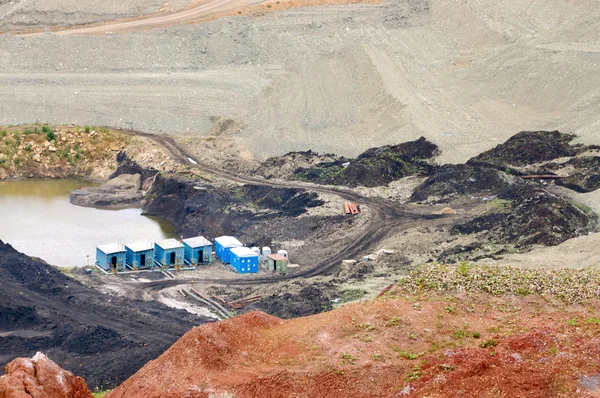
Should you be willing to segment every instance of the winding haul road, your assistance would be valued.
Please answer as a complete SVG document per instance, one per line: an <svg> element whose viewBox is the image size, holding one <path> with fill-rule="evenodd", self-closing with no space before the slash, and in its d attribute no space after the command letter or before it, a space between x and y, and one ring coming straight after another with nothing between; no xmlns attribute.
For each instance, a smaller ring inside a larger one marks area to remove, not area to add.
<svg viewBox="0 0 600 398"><path fill-rule="evenodd" d="M64 36L83 35L96 35L116 33L121 33L167 27L175 25L191 23L234 10L263 3L267 0L209 0L199 4L170 13L145 16L128 20L120 20L94 25L75 27L63 27L55 28L51 33ZM14 32L18 35L27 36L43 35L46 32L37 31L35 32Z"/></svg>
<svg viewBox="0 0 600 398"><path fill-rule="evenodd" d="M400 206L392 202L379 198L369 198L345 189L313 184L299 183L292 181L274 181L240 175L205 164L190 155L170 137L162 135L155 135L132 130L121 130L127 134L149 138L167 150L176 161L201 171L236 183L267 186L275 188L295 188L336 195L348 200L367 205L369 213L369 221L361 231L345 245L342 250L312 267L308 267L303 271L283 276L230 278L226 279L194 279L195 282L203 282L216 284L243 285L270 284L288 280L330 274L338 268L342 260L359 256L379 242L391 233L396 233L423 225L439 226L456 223L457 218L450 219L431 214L431 209L426 206ZM147 282L137 284L153 290L161 290L165 288L182 284L189 284L190 280L182 279L168 279L159 281Z"/></svg>

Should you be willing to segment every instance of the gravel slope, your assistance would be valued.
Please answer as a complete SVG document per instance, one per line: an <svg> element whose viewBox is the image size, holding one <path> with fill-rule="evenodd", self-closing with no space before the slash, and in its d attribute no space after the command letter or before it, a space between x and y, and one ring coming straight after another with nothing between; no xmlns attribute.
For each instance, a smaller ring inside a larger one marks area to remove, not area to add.
<svg viewBox="0 0 600 398"><path fill-rule="evenodd" d="M600 126L597 110L600 105L600 75L596 73L600 58L600 3L590 0L574 3L563 0L524 2L481 0L402 0L373 5L352 5L294 9L257 18L231 17L196 25L133 34L96 37L57 37L53 35L23 38L0 36L0 90L5 94L0 107L0 124L42 121L121 126L161 133L207 133L215 116L232 119L246 126L238 133L250 150L261 155L273 155L292 150L312 149L353 156L370 147L413 140L423 135L442 147L442 162L459 162L490 148L522 129L558 129L575 132L589 143Z"/></svg>
<svg viewBox="0 0 600 398"><path fill-rule="evenodd" d="M160 11L175 10L187 6L192 0L57 0L0 0L0 29L6 29L28 27L75 25L107 21L120 18L127 18L156 13Z"/></svg>

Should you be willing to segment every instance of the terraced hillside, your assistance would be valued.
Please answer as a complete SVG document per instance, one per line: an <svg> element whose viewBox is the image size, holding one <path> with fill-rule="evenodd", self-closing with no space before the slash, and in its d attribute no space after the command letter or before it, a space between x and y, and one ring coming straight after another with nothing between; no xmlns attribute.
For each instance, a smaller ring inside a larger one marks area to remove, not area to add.
<svg viewBox="0 0 600 398"><path fill-rule="evenodd" d="M53 35L25 38L0 36L0 53L12 55L0 59L1 86L5 97L0 106L0 123L6 124L30 121L75 122L112 125L162 133L208 134L216 118L235 120L240 128L221 133L237 136L250 151L264 156L309 149L353 156L370 147L407 141L424 135L441 147L442 161L461 162L509 137L515 130L540 129L572 131L589 141L600 125L596 110L600 103L600 76L595 72L600 61L600 4L591 0L575 2L552 0L542 2L425 0L385 0L381 3L299 8L257 17L228 17L201 24L136 33L86 37L60 37Z"/></svg>

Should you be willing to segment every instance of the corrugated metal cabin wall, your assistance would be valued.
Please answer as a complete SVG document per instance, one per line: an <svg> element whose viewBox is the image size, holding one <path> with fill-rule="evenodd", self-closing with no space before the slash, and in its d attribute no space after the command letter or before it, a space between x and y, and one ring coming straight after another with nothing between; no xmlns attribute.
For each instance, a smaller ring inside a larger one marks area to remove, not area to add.
<svg viewBox="0 0 600 398"><path fill-rule="evenodd" d="M226 262L224 257L223 248L223 247L219 242L215 241L216 254L217 256L221 261Z"/></svg>
<svg viewBox="0 0 600 398"><path fill-rule="evenodd" d="M192 258L194 257L193 255L193 251L192 247L187 244L188 243L183 242L184 248L184 258L189 261L191 262Z"/></svg>
<svg viewBox="0 0 600 398"><path fill-rule="evenodd" d="M170 261L171 253L175 253L175 258L180 258L183 262L184 254L184 248L182 247L177 247L179 248L174 248L165 250L164 252L164 256L167 263L167 264L171 265Z"/></svg>
<svg viewBox="0 0 600 398"><path fill-rule="evenodd" d="M195 249L198 256L198 261L202 263L208 263L212 262L212 245L206 245ZM203 258L200 258L200 251L202 251ZM206 259L207 261L204 260Z"/></svg>
<svg viewBox="0 0 600 398"><path fill-rule="evenodd" d="M163 264L165 259L165 251L159 246L155 244L154 253L155 258L159 263Z"/></svg>
<svg viewBox="0 0 600 398"><path fill-rule="evenodd" d="M108 269L106 267L107 262L107 258L106 254L99 249L97 247L96 252L96 263L104 269Z"/></svg>

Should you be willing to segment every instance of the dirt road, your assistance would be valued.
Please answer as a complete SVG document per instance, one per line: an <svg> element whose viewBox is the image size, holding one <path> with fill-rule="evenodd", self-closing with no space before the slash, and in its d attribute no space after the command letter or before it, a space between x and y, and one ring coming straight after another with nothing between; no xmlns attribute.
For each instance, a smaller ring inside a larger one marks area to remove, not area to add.
<svg viewBox="0 0 600 398"><path fill-rule="evenodd" d="M270 284L293 279L310 277L330 274L340 265L342 260L354 258L366 252L391 233L397 233L430 222L432 226L450 222L457 222L457 220L442 220L440 216L432 215L428 207L408 206L401 207L394 203L380 198L367 198L348 189L337 187L323 186L301 182L268 180L240 175L205 164L188 153L170 137L156 135L130 130L122 130L128 134L146 137L153 140L168 151L172 157L181 163L209 174L237 183L267 186L278 188L299 188L327 194L336 195L348 200L360 203L368 208L369 214L369 221L361 231L338 252L325 259L318 264L303 271L285 276L261 277L234 277L226 279L197 279L196 282L205 282L217 284L238 285ZM154 290L159 290L176 285L189 283L188 280L170 279L166 280L141 283L140 286Z"/></svg>
<svg viewBox="0 0 600 398"><path fill-rule="evenodd" d="M131 20L121 21L115 21L99 25L59 29L53 33L59 35L89 35L104 34L136 31L176 25L190 23L218 14L236 9L263 3L266 0L209 0L200 4L181 10L166 14L156 15ZM23 35L39 35L44 33L37 32Z"/></svg>

